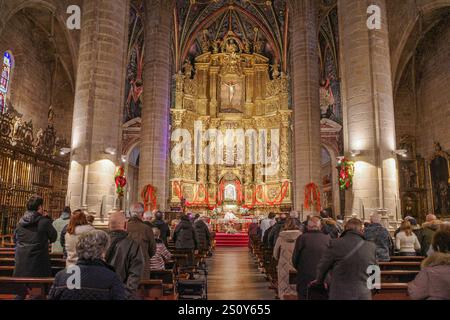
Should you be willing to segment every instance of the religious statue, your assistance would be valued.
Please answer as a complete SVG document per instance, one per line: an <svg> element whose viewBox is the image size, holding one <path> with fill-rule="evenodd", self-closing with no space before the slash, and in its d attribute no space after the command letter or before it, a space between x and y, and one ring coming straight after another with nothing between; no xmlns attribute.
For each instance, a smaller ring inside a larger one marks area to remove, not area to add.
<svg viewBox="0 0 450 320"><path fill-rule="evenodd" d="M414 188L417 186L416 181L417 176L416 172L409 167L409 165L405 164L402 168L403 177L404 183L404 187L410 189Z"/></svg>
<svg viewBox="0 0 450 320"><path fill-rule="evenodd" d="M244 52L248 54L252 53L251 52L251 47L250 43L246 38L243 43L244 47Z"/></svg>
<svg viewBox="0 0 450 320"><path fill-rule="evenodd" d="M274 65L271 66L272 74L273 79L278 79L280 75L279 66L278 62L275 62Z"/></svg>
<svg viewBox="0 0 450 320"><path fill-rule="evenodd" d="M205 53L209 52L210 46L210 42L207 35L208 34L208 30L207 29L203 31L203 36L201 40L201 44L202 52Z"/></svg>
<svg viewBox="0 0 450 320"><path fill-rule="evenodd" d="M213 52L214 54L218 54L220 50L221 42L220 40L215 40L215 42L214 40L212 44Z"/></svg>
<svg viewBox="0 0 450 320"><path fill-rule="evenodd" d="M226 53L233 54L237 53L239 50L238 45L237 47L235 40L233 39L231 39L227 41L226 46Z"/></svg>
<svg viewBox="0 0 450 320"><path fill-rule="evenodd" d="M327 78L329 79L322 80L320 84L320 99L321 117L323 118L332 119L334 115L334 111L335 101L333 93L331 87L331 82L332 78Z"/></svg>
<svg viewBox="0 0 450 320"><path fill-rule="evenodd" d="M431 179L432 185L433 197L435 209L435 214L448 214L450 210L450 200L448 194L449 184L449 180L450 176L449 171L448 155L443 151L441 146L439 143L435 143L435 155L433 159L430 164Z"/></svg>
<svg viewBox="0 0 450 320"><path fill-rule="evenodd" d="M237 84L231 82L229 83L225 83L225 85L228 89L229 97L229 106L231 107L233 104L233 100L235 96L236 90L236 88Z"/></svg>
<svg viewBox="0 0 450 320"><path fill-rule="evenodd" d="M51 104L48 111L48 121L49 125L53 125L54 123L55 111L54 113L53 107Z"/></svg>
<svg viewBox="0 0 450 320"><path fill-rule="evenodd" d="M184 74L188 80L189 79L192 77L193 67L189 59L186 59L183 65L184 73Z"/></svg>

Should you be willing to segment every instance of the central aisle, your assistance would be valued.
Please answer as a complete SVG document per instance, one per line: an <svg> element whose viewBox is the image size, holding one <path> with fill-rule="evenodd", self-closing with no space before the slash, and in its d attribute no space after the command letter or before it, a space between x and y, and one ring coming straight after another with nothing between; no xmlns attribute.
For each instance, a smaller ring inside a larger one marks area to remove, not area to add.
<svg viewBox="0 0 450 320"><path fill-rule="evenodd" d="M219 247L215 251L213 257L209 259L208 264L209 275L208 276L208 300L273 300L275 297L275 292L269 289L269 282L266 281L264 275L260 273L254 260L250 253L248 248Z"/></svg>

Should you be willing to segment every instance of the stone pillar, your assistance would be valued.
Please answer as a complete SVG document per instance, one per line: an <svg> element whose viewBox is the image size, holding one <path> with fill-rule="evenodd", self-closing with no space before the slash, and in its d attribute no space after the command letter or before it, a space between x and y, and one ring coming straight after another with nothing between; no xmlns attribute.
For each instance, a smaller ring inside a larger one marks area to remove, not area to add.
<svg viewBox="0 0 450 320"><path fill-rule="evenodd" d="M68 185L68 196L72 209L83 208L96 215L100 219L100 213L105 214L115 206L115 200L114 175L121 150L121 124L122 118L127 48L129 4L128 0L84 0L82 10L82 21L72 131L72 154ZM111 151L115 150L114 154L104 153L107 148Z"/></svg>
<svg viewBox="0 0 450 320"><path fill-rule="evenodd" d="M294 209L301 211L304 201L304 189L307 184L314 183L321 187L321 147L320 124L319 91L318 20L317 0L291 0L290 12L291 10L292 62L293 115L294 135L294 142L293 147L294 155L293 166L294 188Z"/></svg>
<svg viewBox="0 0 450 320"><path fill-rule="evenodd" d="M343 93L345 148L348 156L353 151L359 150L361 154L354 156L355 166L355 172L354 183L352 192L346 192L346 214L368 219L370 214L380 209L387 210L389 215L395 214L395 200L398 196L397 162L393 152L396 148L393 96L388 29L385 0L362 1L358 0L338 0L340 34L342 91ZM380 30L369 30L366 22L368 18L367 9L369 5L377 5L381 8L382 22ZM364 206L364 213L360 210Z"/></svg>
<svg viewBox="0 0 450 320"><path fill-rule="evenodd" d="M145 186L150 184L157 188L157 198L160 210L166 210L169 194L168 189L168 169L170 164L169 143L170 139L169 134L170 88L171 81L170 60L171 52L170 48L171 42L173 1L146 0L146 8L145 43L146 47L144 61L144 92L142 113L141 146L139 186L140 193Z"/></svg>

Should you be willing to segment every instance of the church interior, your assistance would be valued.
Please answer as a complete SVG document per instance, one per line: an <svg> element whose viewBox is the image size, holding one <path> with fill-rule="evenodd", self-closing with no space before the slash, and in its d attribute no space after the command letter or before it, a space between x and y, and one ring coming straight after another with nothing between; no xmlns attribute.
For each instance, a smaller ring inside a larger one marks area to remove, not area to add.
<svg viewBox="0 0 450 320"><path fill-rule="evenodd" d="M330 300L424 300L435 296L417 294L417 285L425 286L422 272L430 272L433 256L441 257L441 299L450 299L450 90L446 89L450 80L450 0L0 0L0 300L25 299L84 299L84 295L65 292L57 284L75 256L74 265L93 273L92 260L82 260L83 242L98 241L105 233L109 241L100 260L114 266L126 296L146 300L208 299L213 300L314 300L313 288L320 292L320 272L330 275L333 264L323 271L339 241L356 234L365 240L335 261L359 258L365 272L373 263L378 286L357 293L355 278L345 279L347 296L335 293L340 284L337 276L322 289ZM124 240L116 234L125 235L131 249L134 244L142 256L140 274L135 285L121 263L137 264L124 249ZM311 240L316 231L330 239L318 250L321 240ZM313 277L303 284L306 268L313 268ZM307 247L316 257L305 257ZM113 291L105 300L117 299ZM380 258L385 248L388 259Z"/></svg>

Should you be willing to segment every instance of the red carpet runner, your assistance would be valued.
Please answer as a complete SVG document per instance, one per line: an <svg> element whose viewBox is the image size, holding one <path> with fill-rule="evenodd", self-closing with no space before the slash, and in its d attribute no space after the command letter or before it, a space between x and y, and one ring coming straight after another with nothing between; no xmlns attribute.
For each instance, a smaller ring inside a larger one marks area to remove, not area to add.
<svg viewBox="0 0 450 320"><path fill-rule="evenodd" d="M216 236L216 247L247 247L248 245L249 238L247 234L240 233L236 234L217 233Z"/></svg>

